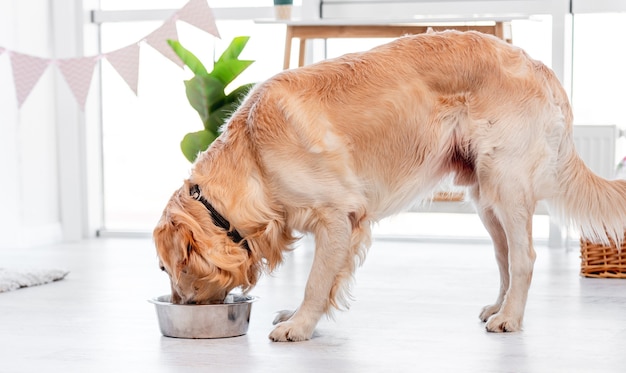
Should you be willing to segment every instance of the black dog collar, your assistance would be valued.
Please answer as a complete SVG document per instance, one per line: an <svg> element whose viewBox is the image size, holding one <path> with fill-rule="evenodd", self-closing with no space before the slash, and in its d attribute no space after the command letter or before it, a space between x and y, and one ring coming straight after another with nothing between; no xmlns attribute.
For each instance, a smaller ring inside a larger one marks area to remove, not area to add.
<svg viewBox="0 0 626 373"><path fill-rule="evenodd" d="M214 207L201 195L201 191L199 185L195 184L190 189L190 195L196 200L202 203L209 211L211 215L214 224L219 227L227 231L227 235L231 238L232 241L238 244L243 241L243 246L246 250L250 251L249 247L247 243L236 229L230 230L231 225L228 220L218 213Z"/></svg>

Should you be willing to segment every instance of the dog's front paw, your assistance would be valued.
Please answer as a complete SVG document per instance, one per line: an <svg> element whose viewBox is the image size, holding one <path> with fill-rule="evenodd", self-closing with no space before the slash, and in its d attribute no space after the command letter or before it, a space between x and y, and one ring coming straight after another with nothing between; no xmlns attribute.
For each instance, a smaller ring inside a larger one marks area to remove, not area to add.
<svg viewBox="0 0 626 373"><path fill-rule="evenodd" d="M277 315L273 321L273 325L275 325L279 323L284 322L288 320L292 317L295 312L296 311L283 310L277 312Z"/></svg>
<svg viewBox="0 0 626 373"><path fill-rule="evenodd" d="M486 322L490 317L498 312L501 308L501 304L493 304L495 305L490 305L486 306L482 309L480 314L479 317L481 321Z"/></svg>
<svg viewBox="0 0 626 373"><path fill-rule="evenodd" d="M278 324L275 328L270 334L269 337L272 341L277 342L295 342L308 340L311 338L314 331L314 327L310 327L306 325L304 325L291 321L286 321Z"/></svg>
<svg viewBox="0 0 626 373"><path fill-rule="evenodd" d="M517 332L521 330L521 318L508 317L500 313L496 313L488 319L486 326L486 330L490 332L502 333L503 332Z"/></svg>

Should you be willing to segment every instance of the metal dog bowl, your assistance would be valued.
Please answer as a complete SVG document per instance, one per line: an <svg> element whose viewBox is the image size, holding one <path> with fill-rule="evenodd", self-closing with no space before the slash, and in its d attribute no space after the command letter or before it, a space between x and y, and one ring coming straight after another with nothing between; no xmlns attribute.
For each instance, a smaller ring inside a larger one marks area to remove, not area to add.
<svg viewBox="0 0 626 373"><path fill-rule="evenodd" d="M252 304L256 299L256 297L238 294L230 294L224 303L200 305L184 305L171 303L170 295L164 295L148 300L155 305L160 329L162 334L168 337L201 339L202 338L222 338L240 336L246 334L248 329Z"/></svg>

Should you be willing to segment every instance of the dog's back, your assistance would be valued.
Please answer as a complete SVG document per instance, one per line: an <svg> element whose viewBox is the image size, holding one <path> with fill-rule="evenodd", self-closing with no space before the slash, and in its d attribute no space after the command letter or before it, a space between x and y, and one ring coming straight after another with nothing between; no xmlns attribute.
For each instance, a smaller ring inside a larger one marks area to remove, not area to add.
<svg viewBox="0 0 626 373"><path fill-rule="evenodd" d="M367 52L351 54L303 68L282 73L257 88L249 124L258 129L255 141L262 145L267 167L272 170L285 198L303 205L341 201L352 206L366 206L374 220L397 212L415 200L429 194L445 174L455 172L458 184L475 185L477 170L491 166L492 161L520 164L531 146L545 149L540 156L554 159L562 133L571 125L571 111L565 95L551 71L519 49L493 37L471 32L449 32L405 37ZM482 159L480 155L505 145L496 159ZM542 136L549 130L553 139Z"/></svg>

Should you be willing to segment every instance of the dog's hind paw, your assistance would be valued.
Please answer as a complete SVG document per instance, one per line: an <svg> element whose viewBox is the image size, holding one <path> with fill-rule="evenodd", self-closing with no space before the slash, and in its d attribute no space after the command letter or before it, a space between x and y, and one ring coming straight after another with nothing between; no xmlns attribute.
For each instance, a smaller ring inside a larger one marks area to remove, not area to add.
<svg viewBox="0 0 626 373"><path fill-rule="evenodd" d="M277 342L295 342L309 340L313 336L314 329L308 326L296 323L292 321L285 321L278 324L270 334L269 337L272 341Z"/></svg>
<svg viewBox="0 0 626 373"><path fill-rule="evenodd" d="M293 315L295 311L283 310L277 312L277 315L273 321L273 325L275 325L279 323L284 322L290 319Z"/></svg>
<svg viewBox="0 0 626 373"><path fill-rule="evenodd" d="M498 313L490 317L487 322L486 327L487 332L494 332L498 333L507 332L517 332L521 330L521 319L510 318Z"/></svg>

